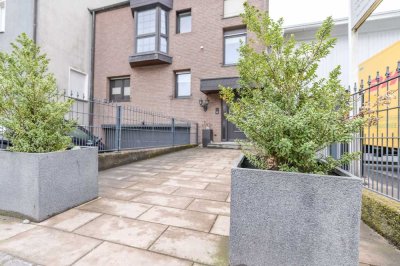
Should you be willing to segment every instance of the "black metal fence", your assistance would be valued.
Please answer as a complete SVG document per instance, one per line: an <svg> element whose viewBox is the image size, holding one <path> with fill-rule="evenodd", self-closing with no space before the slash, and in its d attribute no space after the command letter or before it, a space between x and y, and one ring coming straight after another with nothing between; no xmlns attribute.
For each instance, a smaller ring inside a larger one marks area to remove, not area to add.
<svg viewBox="0 0 400 266"><path fill-rule="evenodd" d="M74 103L65 119L77 121L77 125L74 131L70 133L74 145L79 146L98 146L99 152L120 151L130 149L135 149L163 147L191 144L198 144L198 124L194 122L140 109L135 107L128 103L116 103L93 99L86 99L78 94L68 93L64 93L59 100L73 99ZM7 140L3 136L2 129L0 129L0 149L5 149L9 144Z"/></svg>
<svg viewBox="0 0 400 266"><path fill-rule="evenodd" d="M351 115L355 116L361 114L369 120L368 125L364 126L359 134L356 134L351 142L347 144L339 144L334 148L339 155L349 151L361 153L360 160L343 167L354 174L363 178L365 187L379 193L396 200L400 202L400 168L399 168L400 156L400 60L397 66L393 72L388 66L383 78L378 71L375 78L368 77L368 81L362 80L359 87L355 86L352 96L353 111Z"/></svg>

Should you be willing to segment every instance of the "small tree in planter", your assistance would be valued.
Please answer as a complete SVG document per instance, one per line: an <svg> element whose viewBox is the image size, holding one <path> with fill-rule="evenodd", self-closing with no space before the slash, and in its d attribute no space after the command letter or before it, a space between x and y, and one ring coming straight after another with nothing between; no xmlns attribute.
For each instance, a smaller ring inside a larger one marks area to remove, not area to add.
<svg viewBox="0 0 400 266"><path fill-rule="evenodd" d="M17 38L17 44L12 44L13 50L12 54L0 53L0 126L6 127L5 136L13 144L9 149L10 151L36 153L50 152L64 150L71 144L71 139L67 134L71 132L75 124L74 121L66 121L65 116L70 110L73 102L70 99L63 102L58 101L58 91L55 78L53 74L47 73L49 61L44 54L40 54L40 49L25 33Z"/></svg>
<svg viewBox="0 0 400 266"><path fill-rule="evenodd" d="M245 13L241 16L248 29L253 32L257 38L258 43L252 40L241 48L241 59L238 66L241 88L235 92L229 88L222 88L222 98L229 104L230 114L226 118L237 125L246 135L248 140L244 153L251 164L260 170L245 169L240 166L232 170L231 237L231 265L356 265L358 261L358 245L362 180L351 176L343 177L326 175L338 166L357 158L359 154L347 154L338 160L328 157L325 163L321 163L318 152L332 143L349 141L354 133L358 131L365 121L361 116L350 118L350 95L339 83L340 67L335 68L326 79L318 79L316 72L319 62L328 55L335 42L330 33L333 27L333 20L329 17L317 32L314 41L307 43L296 43L294 37L287 38L283 35L282 20L275 22L265 14L246 4ZM255 47L266 47L259 52Z"/></svg>
<svg viewBox="0 0 400 266"><path fill-rule="evenodd" d="M75 122L66 120L65 116L69 111L73 102L70 100L58 102L58 92L54 76L48 73L48 60L32 40L28 38L26 34L22 34L12 46L13 50L11 54L0 52L0 127L5 127L5 136L12 144L8 151L0 151L0 208L0 212L29 218L35 221L41 221L53 215L97 197L98 193L97 176L97 149L86 149L70 151L65 151L72 141L68 135L73 129Z"/></svg>

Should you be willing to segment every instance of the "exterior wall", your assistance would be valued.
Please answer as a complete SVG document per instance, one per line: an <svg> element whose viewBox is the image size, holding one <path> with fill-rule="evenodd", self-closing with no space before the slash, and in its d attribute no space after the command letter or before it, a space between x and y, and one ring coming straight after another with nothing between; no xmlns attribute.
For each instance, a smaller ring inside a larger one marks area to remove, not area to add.
<svg viewBox="0 0 400 266"><path fill-rule="evenodd" d="M400 39L400 12L397 10L397 16L380 18L374 16L362 26L359 32L358 49L356 52L357 64L360 64L372 56L381 51ZM337 39L337 43L330 54L322 61L318 70L318 75L321 77L328 77L330 71L338 65L341 65L341 69L342 73L341 77L342 81L342 85L346 87L350 85L348 75L349 71L348 62L348 48L347 23L342 23L334 27L335 28L332 35ZM296 39L300 41L311 41L314 37L316 31L315 28L301 31L291 30L293 29L286 30L285 34L294 34ZM389 66L392 70L397 66ZM372 76L377 73L371 73Z"/></svg>
<svg viewBox="0 0 400 266"><path fill-rule="evenodd" d="M5 32L0 33L0 51L10 51L11 49L10 43L15 41L16 37L22 33L26 33L29 37L33 38L34 8L34 0L7 0L6 5L6 19Z"/></svg>
<svg viewBox="0 0 400 266"><path fill-rule="evenodd" d="M61 0L55 1L39 1L38 14L38 21L37 42L50 59L49 70L54 73L57 79L57 84L61 90L68 90L69 84L69 77L70 67L80 71L90 76L91 62L91 50L92 16L88 9L92 9L116 3L123 0L83 0L77 1ZM19 0L20 3L26 0Z"/></svg>
<svg viewBox="0 0 400 266"><path fill-rule="evenodd" d="M126 104L133 105L140 108L159 112L180 118L196 121L199 125L199 135L201 139L201 131L203 123L209 123L214 131L214 141L221 141L221 128L222 110L221 101L218 94L205 95L200 90L200 80L211 78L237 77L238 73L234 66L223 66L223 29L236 26L242 25L241 17L223 18L223 7L224 1L206 0L200 1L181 0L174 1L173 8L169 13L169 55L173 57L173 63L169 65L148 66L131 68L127 58L134 53L134 20L130 7L122 8L97 14L96 21L95 79L94 83L96 99L109 99L109 77L130 76L131 80L131 102ZM192 97L175 99L175 71L191 69L191 87ZM191 8L192 16L192 29L191 33L176 34L176 11L183 10ZM267 0L254 0L249 2L262 9L267 9ZM199 105L199 100L208 98L210 102L206 113ZM219 108L219 114L215 114L216 108Z"/></svg>

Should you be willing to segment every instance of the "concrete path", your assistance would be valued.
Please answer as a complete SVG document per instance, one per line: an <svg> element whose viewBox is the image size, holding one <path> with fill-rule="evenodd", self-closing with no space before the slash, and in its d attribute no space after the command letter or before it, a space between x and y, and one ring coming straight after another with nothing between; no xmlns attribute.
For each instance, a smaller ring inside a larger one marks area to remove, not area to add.
<svg viewBox="0 0 400 266"><path fill-rule="evenodd" d="M227 245L229 232L230 200L230 167L239 154L238 150L191 149L167 155L101 172L99 178L101 198L61 214L39 224L22 224L19 220L0 217L0 265L141 265L227 265ZM400 262L400 252L394 249L367 227L362 226L361 263L375 265L395 265L390 262Z"/></svg>

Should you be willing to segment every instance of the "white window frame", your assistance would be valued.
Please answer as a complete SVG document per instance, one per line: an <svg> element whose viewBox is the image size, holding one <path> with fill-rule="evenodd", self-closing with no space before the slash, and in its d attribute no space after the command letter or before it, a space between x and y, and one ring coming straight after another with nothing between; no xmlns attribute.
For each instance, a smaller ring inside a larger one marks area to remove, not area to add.
<svg viewBox="0 0 400 266"><path fill-rule="evenodd" d="M88 89L88 74L78 69L71 67L69 69L69 82L68 86L69 90L68 94L69 93L73 92L72 93L71 97L81 101L87 101L89 100ZM84 91L84 99L82 95L77 96L76 91L74 91L71 87L71 71L74 71L83 75L85 75L85 88L83 89Z"/></svg>
<svg viewBox="0 0 400 266"><path fill-rule="evenodd" d="M223 49L224 47L223 54L223 65L228 66L235 66L239 63L238 62L234 63L227 63L226 60L227 51L226 46L226 40L229 39L233 38L244 37L245 40L243 44L244 46L247 42L247 29L245 28L239 28L235 30L224 30L223 43Z"/></svg>
<svg viewBox="0 0 400 266"><path fill-rule="evenodd" d="M5 32L6 20L6 0L0 0L0 33Z"/></svg>
<svg viewBox="0 0 400 266"><path fill-rule="evenodd" d="M185 70L181 71L176 71L175 74L175 98L179 99L182 98L190 98L192 95L192 75L191 70ZM189 94L187 95L180 95L179 92L179 84L178 79L179 75L190 75L190 79Z"/></svg>

